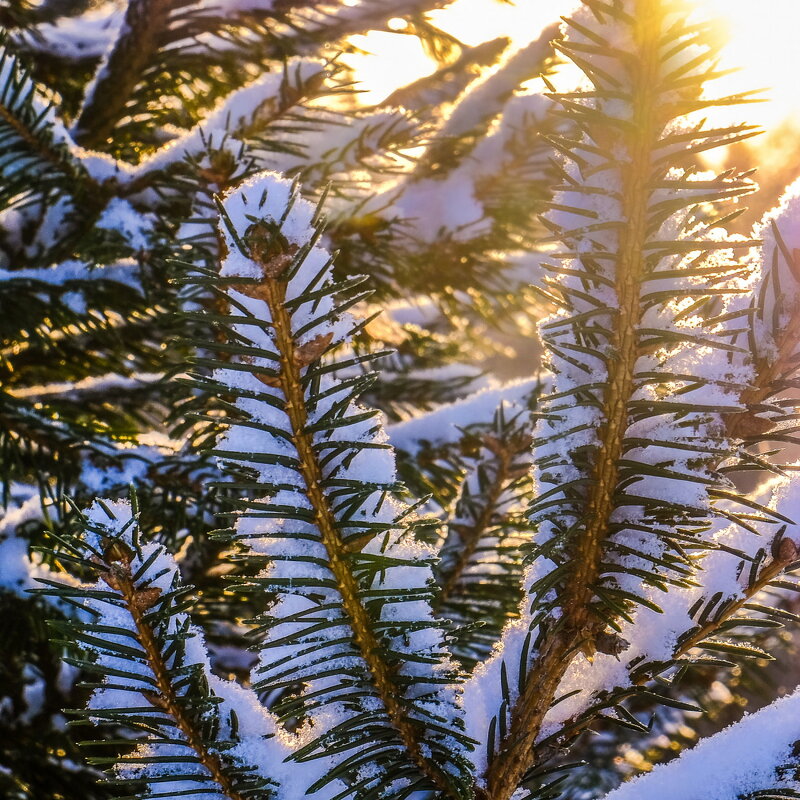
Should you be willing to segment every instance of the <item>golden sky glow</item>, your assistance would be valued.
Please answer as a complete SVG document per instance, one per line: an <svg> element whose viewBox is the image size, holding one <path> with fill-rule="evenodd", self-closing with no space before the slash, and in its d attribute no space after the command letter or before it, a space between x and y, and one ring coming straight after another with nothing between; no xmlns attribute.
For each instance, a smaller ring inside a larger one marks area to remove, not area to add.
<svg viewBox="0 0 800 800"><path fill-rule="evenodd" d="M800 119L800 0L695 0L698 6L721 20L729 41L723 55L723 67L739 67L741 72L715 82L714 94L764 88L767 102L731 112L736 119L746 116L749 121L770 128L790 115ZM517 0L517 6L504 5L494 0L457 0L451 7L431 14L433 22L468 44L474 44L499 36L509 36L521 38L574 7L576 0ZM366 103L377 102L398 86L430 72L433 66L415 38L385 33L374 33L353 38L357 46L375 55L348 58L369 91L363 97Z"/></svg>
<svg viewBox="0 0 800 800"><path fill-rule="evenodd" d="M800 0L698 0L699 4L706 6L713 15L721 19L729 40L724 53L726 67L741 67L741 72L717 81L717 92L739 91L743 88L764 88L767 102L747 109L749 119L766 127L774 126L789 115L800 119Z"/></svg>

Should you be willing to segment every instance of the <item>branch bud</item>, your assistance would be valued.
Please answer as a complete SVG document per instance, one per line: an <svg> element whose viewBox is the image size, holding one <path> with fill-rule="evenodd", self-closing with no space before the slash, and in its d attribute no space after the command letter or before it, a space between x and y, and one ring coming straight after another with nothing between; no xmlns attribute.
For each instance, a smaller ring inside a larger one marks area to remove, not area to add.
<svg viewBox="0 0 800 800"><path fill-rule="evenodd" d="M271 280L278 278L283 271L290 265L299 248L285 237L277 224L262 220L251 225L245 233L244 240L249 250L250 257L261 267L264 277Z"/></svg>

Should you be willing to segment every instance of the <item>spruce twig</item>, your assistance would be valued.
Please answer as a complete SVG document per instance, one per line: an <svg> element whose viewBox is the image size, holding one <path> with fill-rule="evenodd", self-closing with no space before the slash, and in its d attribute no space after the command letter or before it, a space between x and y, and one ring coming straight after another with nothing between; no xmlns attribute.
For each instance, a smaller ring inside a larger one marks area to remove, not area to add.
<svg viewBox="0 0 800 800"><path fill-rule="evenodd" d="M107 58L102 64L94 81L89 87L82 107L74 125L74 138L80 145L90 148L102 148L111 134L116 123L124 116L126 104L158 49L161 36L168 25L169 17L174 5L174 0L129 0L120 34Z"/></svg>
<svg viewBox="0 0 800 800"><path fill-rule="evenodd" d="M147 612L157 603L160 592L158 588L139 588L135 585L130 565L132 554L123 543L115 542L104 552L104 563L98 565L103 571L100 575L106 583L120 594L135 626L137 637L153 673L158 692L147 692L146 698L152 705L168 714L185 737L191 749L195 751L201 764L205 767L228 800L246 800L244 796L236 789L231 778L224 770L219 756L207 747L195 721L188 716L174 689L166 664L152 628L147 619Z"/></svg>
<svg viewBox="0 0 800 800"><path fill-rule="evenodd" d="M417 727L411 724L399 700L394 670L381 656L381 645L374 634L371 622L361 601L359 587L349 566L348 547L341 539L328 499L323 492L324 477L319 458L307 429L308 419L300 370L311 365L321 357L331 340L318 337L300 348L295 344L290 318L285 305L286 283L278 277L292 257L289 253L273 255L272 260L264 265L264 281L256 286L241 286L243 293L266 302L270 312L280 364L279 376L262 379L279 386L285 399L284 406L291 425L292 441L298 452L300 469L337 585L341 594L344 609L351 622L354 637L362 656L367 664L390 719L399 733L412 760L446 796L451 796L449 784L442 779L441 771L422 753Z"/></svg>
<svg viewBox="0 0 800 800"><path fill-rule="evenodd" d="M619 307L614 315L613 339L608 344L616 356L609 366L602 411L603 425L584 509L582 530L576 540L562 603L563 616L543 642L528 675L524 691L513 711L508 734L487 772L488 798L506 800L515 792L530 764L536 738L570 660L587 640L592 640L606 623L592 615L591 604L615 501L619 468L634 382L634 368L639 355L640 283L645 270L646 246L649 236L647 212L650 193L649 183L655 146L660 130L656 100L652 90L659 73L661 0L640 0L636 6L635 32L639 61L631 97L633 138L630 143L631 163L623 173L621 193L624 224L619 233L619 247L615 259L616 293Z"/></svg>

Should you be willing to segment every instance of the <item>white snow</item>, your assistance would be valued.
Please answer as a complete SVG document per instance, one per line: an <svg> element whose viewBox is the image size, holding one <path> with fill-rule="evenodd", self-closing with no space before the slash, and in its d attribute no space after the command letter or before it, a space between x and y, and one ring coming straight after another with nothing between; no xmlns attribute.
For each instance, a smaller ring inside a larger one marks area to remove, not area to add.
<svg viewBox="0 0 800 800"><path fill-rule="evenodd" d="M23 44L25 50L42 52L68 60L77 60L100 57L105 53L116 35L122 22L123 14L119 6L113 2L104 2L76 16L60 16L53 22L42 23L15 33L14 39Z"/></svg>
<svg viewBox="0 0 800 800"><path fill-rule="evenodd" d="M288 755L290 737L282 733L273 717L250 690L212 675L202 632L190 623L186 613L173 613L157 622L143 618L164 649L160 657L168 667L184 669L192 665L200 666L212 693L223 699L213 712L220 721L211 745L225 753L224 760L255 769L264 778L270 779ZM85 588L103 593L99 596L86 596L84 603L93 616L90 622L117 630L93 630L95 642L85 644L94 651L99 666L116 673L105 678L102 685L94 690L88 702L98 721L106 719L106 712L125 715L125 709L136 709L139 717L148 692L161 693L160 684L142 642L140 631L120 591L102 574L97 583ZM124 501L95 502L86 513L89 529L84 536L88 547L103 558L108 538L121 542L131 555L129 567L137 591L159 589L153 607L157 608L180 583L177 563L164 547L139 533L129 504ZM124 758L116 768L121 776L135 773L163 791L165 785L157 779L164 774L173 775L172 790L187 789L203 798L218 798L219 792L203 778L195 781L194 774L208 775L205 768L191 762L192 746L180 727L158 723L164 711L154 705L152 725L160 731L157 737L149 737L139 746L142 751L158 757L173 755L183 759L182 763L127 764ZM233 737L228 722L231 712L235 712L239 725L233 748L226 751L224 743ZM172 691L179 699L188 689L188 684L176 677ZM114 651L115 642L140 654ZM174 648L168 643L179 634L182 647ZM158 741L160 735L171 739L170 743Z"/></svg>
<svg viewBox="0 0 800 800"><path fill-rule="evenodd" d="M130 175L130 179L136 179L151 172L162 170L190 156L199 157L212 145L218 148L223 146L227 138L241 136L243 128L251 127L255 128L267 122L280 108L281 97L284 92L299 92L317 76L324 74L326 64L314 59L292 59L287 63L284 71L267 73L249 85L230 94L203 121L144 160Z"/></svg>
<svg viewBox="0 0 800 800"><path fill-rule="evenodd" d="M797 763L792 754L793 747L800 738L800 692L780 700L705 740L670 763L656 766L650 773L630 781L605 796L604 800L701 800L736 800L752 792L780 788L797 791L800 783L790 777L780 778L775 771L788 762Z"/></svg>
<svg viewBox="0 0 800 800"><path fill-rule="evenodd" d="M30 399L43 398L55 395L75 399L81 396L110 391L139 388L144 384L152 383L161 379L163 375L159 373L138 373L133 376L126 376L115 374L88 377L72 383L56 383L41 385L35 385L9 389L9 394L20 399Z"/></svg>
<svg viewBox="0 0 800 800"><path fill-rule="evenodd" d="M138 289L138 282L139 266L134 259L118 261L108 265L98 266L90 265L85 262L76 260L68 260L48 268L27 268L12 270L0 269L0 281L11 280L28 280L58 286L74 281L89 281L95 279L103 279L125 283L129 288Z"/></svg>
<svg viewBox="0 0 800 800"><path fill-rule="evenodd" d="M762 278L755 296L762 299L757 320L756 343L759 351L756 356L767 356L772 362L780 342L796 323L791 320L797 316L800 302L800 192L800 178L786 189L777 206L768 212L754 229L754 237L763 239L763 244L753 259L760 270Z"/></svg>
<svg viewBox="0 0 800 800"><path fill-rule="evenodd" d="M143 214L135 210L128 201L121 198L112 198L95 223L98 228L116 231L133 250L140 251L147 250L150 245L156 218L154 214Z"/></svg>
<svg viewBox="0 0 800 800"><path fill-rule="evenodd" d="M453 443L461 439L463 435L462 429L472 424L491 421L499 406L504 403L509 406L524 407L527 401L543 384L539 378L514 381L501 385L484 389L456 402L437 407L431 411L387 427L387 432L392 445L413 455L426 443L434 446Z"/></svg>
<svg viewBox="0 0 800 800"><path fill-rule="evenodd" d="M268 428L232 424L216 444L219 456L254 468L267 496L253 499L236 521L236 538L253 554L270 559L257 580L277 597L265 616L259 662L253 671L252 680L264 691L302 680L308 723L299 735L312 743L340 724L368 713L388 732L392 728L363 657L353 640L351 622L342 605L342 590L330 565L331 558L317 523L319 510L312 507L284 396L278 381L262 381L257 375L277 375L282 367L277 355L282 346L271 325L274 308L244 285L228 289L238 315L237 334L261 350L248 358L248 371L221 367L215 376L222 384L243 393L236 404L252 420ZM445 653L441 629L433 618L428 601L433 551L414 540L399 521L409 510L390 495L396 476L394 459L377 413L368 413L347 396L348 389L329 373L319 376L317 386L307 386L305 414L312 429L327 512L335 521L339 538L359 543L348 558L363 593L377 592L382 599L374 627L380 640L405 660L398 674L413 679L407 691L408 713L423 723L433 714L445 725L457 730L461 713L457 688L441 684L453 673ZM226 253L221 269L222 276L276 280L265 271L270 265L252 260L241 245L257 222L273 232L278 257L310 243L315 207L292 192L291 182L270 173L261 173L224 197L226 216L221 227ZM331 345L346 342L355 323L347 313L335 314L330 256L317 245L305 252L300 263L291 266L281 285L295 343L301 345L329 336ZM455 739L435 729L427 729L424 743L442 753L460 748ZM337 676L343 670L356 676L364 696L355 698ZM351 741L341 757L369 748L369 743ZM392 736L386 745L402 759L402 747ZM311 290L323 290L318 300L307 301Z"/></svg>

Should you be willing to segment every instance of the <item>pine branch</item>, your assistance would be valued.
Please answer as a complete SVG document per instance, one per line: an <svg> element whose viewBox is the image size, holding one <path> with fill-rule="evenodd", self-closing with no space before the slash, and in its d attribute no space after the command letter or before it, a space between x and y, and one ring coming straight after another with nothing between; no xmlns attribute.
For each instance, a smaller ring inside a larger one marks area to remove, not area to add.
<svg viewBox="0 0 800 800"><path fill-rule="evenodd" d="M705 569L706 583L711 586L726 584L719 572L749 573L749 581L735 594L723 597L721 592L709 598L711 591L699 586L677 593L677 602L684 616L676 618L674 602L666 615L656 615L648 611L624 628L617 640L619 651L613 656L625 662L624 685L615 686L603 669L598 672L596 685L592 683L593 675L580 678L581 691L577 709L568 714L559 706L555 707L561 719L547 718L547 725L557 733L540 738L535 747L536 763L545 763L558 748L562 748L592 727L600 715L610 707L617 709L625 699L637 697L642 689L651 692L657 679L693 661L692 651L702 650L706 641L714 648L721 640L711 638L724 633L728 638L737 626L744 629L748 645L752 635L747 631L752 615L741 618L736 616L744 610L756 611L766 620L780 626L784 619L794 621L794 615L753 603L768 589L787 590L783 576L798 565L798 549L794 540L778 531L773 544L773 557L769 559L761 548L736 568L729 566L730 554L721 551L705 558L717 560ZM667 659L637 645L637 631L646 630L645 642L656 642L659 650L675 642ZM558 693L568 697L575 683L566 678ZM669 703L670 699L654 694L652 699ZM733 645L728 652L734 656L737 649ZM735 549L723 539L720 544ZM672 686L680 682L673 678ZM658 635L663 627L663 636Z"/></svg>
<svg viewBox="0 0 800 800"><path fill-rule="evenodd" d="M244 183L220 205L226 254L220 278L207 283L225 288L230 311L214 318L225 326L226 341L212 348L231 359L204 361L217 369L215 394L233 395L236 419L213 451L238 473L251 498L242 503L233 538L244 546L243 563L271 565L248 588L278 596L269 614L259 618L262 656L253 678L259 690L276 691L303 684L301 694L291 693L278 707L283 718L310 718L312 738L294 757L300 761L342 752L334 770L314 783L311 791L340 776L351 775L353 793L367 797L380 782L397 783L399 796L414 786L436 787L447 796L467 797L457 711L453 669L444 658L439 624L429 615L430 566L407 526L412 512L395 501L394 466L373 413L354 404L370 377L332 379L333 372L365 361L347 353L339 363L319 359L353 332L345 311L355 300L346 292L358 282L332 283L329 256L314 245L318 236L313 207L290 192L289 184L268 173ZM353 678L345 684L330 682L329 671L337 661ZM359 766L368 763L380 765L380 772L355 780ZM382 741L380 757L364 745L373 736ZM393 586L402 573L409 591L400 597Z"/></svg>
<svg viewBox="0 0 800 800"><path fill-rule="evenodd" d="M0 440L4 449L0 481L4 489L13 481L57 481L57 486L83 498L86 488L82 479L91 460L104 464L109 477L122 462L136 460L134 449L129 449L132 439L150 424L150 416L161 401L164 387L157 378L163 368L163 352L152 344L165 332L164 309L149 306L141 283L140 265L127 261L92 268L76 260L41 269L0 270ZM121 484L126 485L134 475L133 471Z"/></svg>
<svg viewBox="0 0 800 800"><path fill-rule="evenodd" d="M99 69L92 84L87 88L85 100L74 126L74 138L81 146L96 148L103 147L117 122L124 116L126 106L144 71L159 48L160 38L167 26L170 14L175 5L173 0L129 0L122 28L113 47Z"/></svg>
<svg viewBox="0 0 800 800"><path fill-rule="evenodd" d="M529 313L529 307L517 293L507 261L499 262L495 259L497 244L509 250L524 246L535 249L544 231L536 219L537 203L542 210L550 196L552 147L547 136L555 132L555 120L551 112L551 103L538 92L515 94L521 82L543 68L551 49L546 33L530 45L519 50L486 79L464 92L455 105L460 120L444 119L431 136L431 143L399 182L366 201L361 213L396 222L395 238L400 238L425 276L419 291L432 292L431 278L424 266L435 257L439 266L437 281L453 287L451 298L464 288L465 276L486 288L497 283L497 294L488 299L484 309L474 303L461 313L482 314L486 323L494 325L507 314L493 303L496 298L518 296L521 313Z"/></svg>
<svg viewBox="0 0 800 800"><path fill-rule="evenodd" d="M0 209L31 203L31 196L66 194L80 188L98 188L71 151L71 142L63 125L56 115L54 104L46 100L39 88L35 85L20 59L7 48L4 37L0 37L0 149L0 174L3 178L3 185L0 189Z"/></svg>
<svg viewBox="0 0 800 800"><path fill-rule="evenodd" d="M731 437L748 442L762 438L777 428L780 435L780 421L792 420L798 404L795 396L786 394L793 391L792 380L797 373L800 347L800 303L797 298L800 285L800 225L797 218L800 205L800 182L789 187L776 208L767 213L754 232L755 237L764 236L758 255L762 271L752 300L758 322L748 333L748 344L755 373L752 383L741 395L746 411L727 417L728 430Z"/></svg>
<svg viewBox="0 0 800 800"><path fill-rule="evenodd" d="M303 349L296 346L292 322L286 307L286 283L277 281L265 271L265 280L252 290L243 289L243 293L265 302L273 325L279 365L277 381L282 393L291 429L291 439L298 452L300 470L335 580L342 598L345 613L350 620L356 644L369 669L380 697L394 726L398 731L412 759L440 789L446 790L437 771L423 758L416 727L412 725L397 697L394 671L381 655L381 647L360 597L360 588L348 562L348 548L342 540L330 502L322 490L325 477L309 428L309 421L303 384L300 371L327 344L324 337L311 340Z"/></svg>
<svg viewBox="0 0 800 800"><path fill-rule="evenodd" d="M419 178L436 171L453 162L454 143L466 136L475 139L486 130L493 118L499 114L505 104L522 83L546 71L546 65L553 55L552 41L558 34L558 25L547 26L533 41L509 55L486 77L475 85L468 88L438 132L437 140L418 163L414 173ZM458 155L463 151L463 145L454 149Z"/></svg>
<svg viewBox="0 0 800 800"><path fill-rule="evenodd" d="M378 180L400 171L401 151L422 139L422 130L416 116L400 109L345 115L311 110L302 122L308 129L303 145L296 153L287 148L285 153L265 153L261 162L289 176L298 176L305 182L319 186L330 184L329 193L343 199L353 193L352 172L358 170L373 174ZM351 211L340 201L337 216L344 216L346 225ZM360 192L355 192L356 204L364 203ZM291 133L284 138L291 139Z"/></svg>
<svg viewBox="0 0 800 800"><path fill-rule="evenodd" d="M515 649L501 659L504 677L501 706L491 726L485 788L491 798L510 798L531 766L535 744L570 663L582 652L589 658L629 615L633 604L654 602L643 597L641 586L660 588L685 580L686 563L679 537L699 536L715 493L730 495L716 469L730 451L708 420L709 408L687 401L684 410L651 396L649 386L692 372L692 349L708 343L724 362L725 342L693 334L650 284L686 252L713 253L719 246L691 222L690 208L699 195L676 174L669 176L663 153L693 153L710 142L723 143L736 129L704 133L696 128L684 139L676 118L699 92L712 67L699 58L691 63L691 79L669 62L695 36L676 16L677 9L658 0L637 0L613 5L587 0L584 9L568 22L572 33L556 47L582 68L594 86L581 104L569 96L556 96L584 132L581 141L553 138L571 162L561 168L566 194L555 199L550 227L565 247L553 286L563 291L563 311L541 328L554 370L565 375L535 434L537 474L554 488L541 493L532 510L538 525L539 555L526 582L526 591L535 596L526 639L514 627ZM636 428L648 429L653 414L676 432L663 431L652 445L666 447L663 460L641 451ZM690 480L706 486L682 507L668 498ZM681 413L697 413L697 433L683 445L669 443L683 437ZM714 191L715 202L748 189L737 182ZM672 348L670 357L644 367L657 347ZM564 460L562 437L575 437L570 459ZM697 284L686 292L703 304L704 289ZM623 522L633 507L642 517L641 522ZM670 185L669 204L654 186ZM696 454L694 462L679 454L682 445ZM734 381L729 380L727 392L735 409ZM666 106L658 91L676 93ZM607 40L612 29L617 43L612 49ZM687 273L703 259L686 264ZM707 385L705 370L697 378Z"/></svg>
<svg viewBox="0 0 800 800"><path fill-rule="evenodd" d="M487 388L453 401L446 390L432 408L423 408L407 420L389 425L386 430L397 453L402 477L414 494L421 497L430 495L432 504L439 507L437 514L442 520L450 518L455 511L454 504L458 498L468 474L475 469L475 441L464 430L490 428L498 407L502 405L515 408L529 407L542 390L540 380L512 382L496 388ZM439 373L432 373L431 378L434 392L440 386ZM447 389L453 382L452 372L447 372ZM420 393L420 389L413 387L415 396ZM474 457L465 457L465 449ZM389 381L389 392L394 387ZM463 389L456 383L455 389Z"/></svg>
<svg viewBox="0 0 800 800"><path fill-rule="evenodd" d="M467 427L460 446L467 451L474 449L471 459L464 458L469 470L462 486L454 517L448 521L449 535L441 553L439 580L442 588L433 609L457 626L452 647L454 653L468 669L490 654L508 620L517 616L519 608L523 550L529 543L528 524L523 515L530 493L528 480L531 435L526 408L502 405L496 410L492 424Z"/></svg>
<svg viewBox="0 0 800 800"><path fill-rule="evenodd" d="M101 576L105 582L120 594L125 609L130 615L136 630L138 639L154 677L156 695L148 698L171 717L202 765L207 769L213 779L219 786L224 796L230 800L243 800L243 795L236 790L230 777L224 773L220 758L206 746L200 731L186 713L170 680L169 670L156 641L154 631L145 618L150 602L150 595L147 590L136 587L128 559L132 557L132 553L109 554L108 548L100 567L103 571Z"/></svg>
<svg viewBox="0 0 800 800"><path fill-rule="evenodd" d="M460 523L451 524L461 541L457 560L444 576L442 591L439 597L439 605L445 605L457 591L462 577L474 555L484 534L497 510L498 504L510 478L511 454L500 444L497 467L485 495L485 500L475 516L471 526Z"/></svg>
<svg viewBox="0 0 800 800"><path fill-rule="evenodd" d="M779 479L758 494L765 504L762 514L751 516L748 530L743 521L725 525L718 521L711 539L715 547L702 557L696 579L684 588L673 588L662 601L656 588L650 591L649 600L658 600L661 606L641 607L632 620L622 625L620 634L604 636L602 653L598 653L590 664L580 658L573 661L559 688L559 699L547 714L543 734L536 743L536 763L546 770L548 762L599 720L635 724L625 701L632 699L688 711L683 687L687 682L689 691L697 685L684 677L694 665L727 670L737 661L769 658L769 654L755 645L752 638L761 630L771 630L799 620L793 612L791 594L800 591L795 580L784 576L798 567L797 532L792 525L787 536L787 514L794 514L799 484L793 479ZM775 602L766 597L767 591L774 595ZM753 536L753 526L763 535Z"/></svg>
<svg viewBox="0 0 800 800"><path fill-rule="evenodd" d="M199 161L211 151L218 151L226 156L227 164L209 164L205 169L210 182L221 185L231 180L235 163L247 160L241 154L235 159L232 152L238 143L277 136L276 122L297 123L292 117L302 118L303 103L322 93L327 72L322 62L310 59L292 59L286 63L283 71L270 73L249 85L232 92L203 120L184 134L142 161L127 179L124 189L128 194L140 191L152 180L153 173L164 172L186 160Z"/></svg>
<svg viewBox="0 0 800 800"><path fill-rule="evenodd" d="M213 800L241 800L265 792L267 783L255 766L242 761L251 755L249 735L273 758L285 756L276 740L263 741L273 733L268 715L239 687L212 677L201 634L188 623L186 594L192 587L180 587L177 566L161 545L141 542L137 516L126 503L106 504L99 500L82 520L86 530L82 538L63 539L58 557L81 565L100 577L95 584L76 585L43 579L50 588L39 591L84 609L89 618L59 626L97 657L93 660L76 660L76 665L101 676L85 712L76 713L109 723L126 726L146 734L144 745L118 759L115 782L123 786L142 781L150 785L142 797L151 798L192 794ZM101 765L117 759L96 759Z"/></svg>
<svg viewBox="0 0 800 800"><path fill-rule="evenodd" d="M437 109L444 103L455 101L464 91L470 83L480 76L481 72L479 68L492 65L503 51L508 47L509 39L504 36L472 47L464 47L456 60L443 66L430 75L424 77L406 86L398 88L378 104L377 108L388 108L401 107L418 110L423 109Z"/></svg>
<svg viewBox="0 0 800 800"><path fill-rule="evenodd" d="M572 655L587 636L587 628L593 624L590 606L603 555L603 544L608 534L619 477L619 465L628 418L628 405L634 388L634 369L639 352L639 341L636 328L640 318L640 284L645 266L643 258L648 238L649 177L659 125L656 116L658 98L651 92L660 72L658 44L661 33L658 24L659 5L657 1L637 4L637 43L640 59L631 98L635 138L630 149L631 162L622 176L620 218L628 222L620 233L615 268L615 289L618 311L614 316L613 337L609 343L616 356L609 368L600 416L603 426L583 512L584 526L576 540L570 574L562 603L563 615L556 632L545 639L526 681L526 689L514 710L506 744L492 762L487 775L487 787L490 798L510 798L530 765L530 754L547 710Z"/></svg>
<svg viewBox="0 0 800 800"><path fill-rule="evenodd" d="M775 580L784 574L789 566L798 561L798 549L794 541L787 537L780 540L777 556L761 568L756 577L743 591L740 598L726 602L711 620L699 625L697 629L681 640L673 656L676 661L686 655L695 647L702 647L703 643L721 629L752 601L758 595L773 584Z"/></svg>

